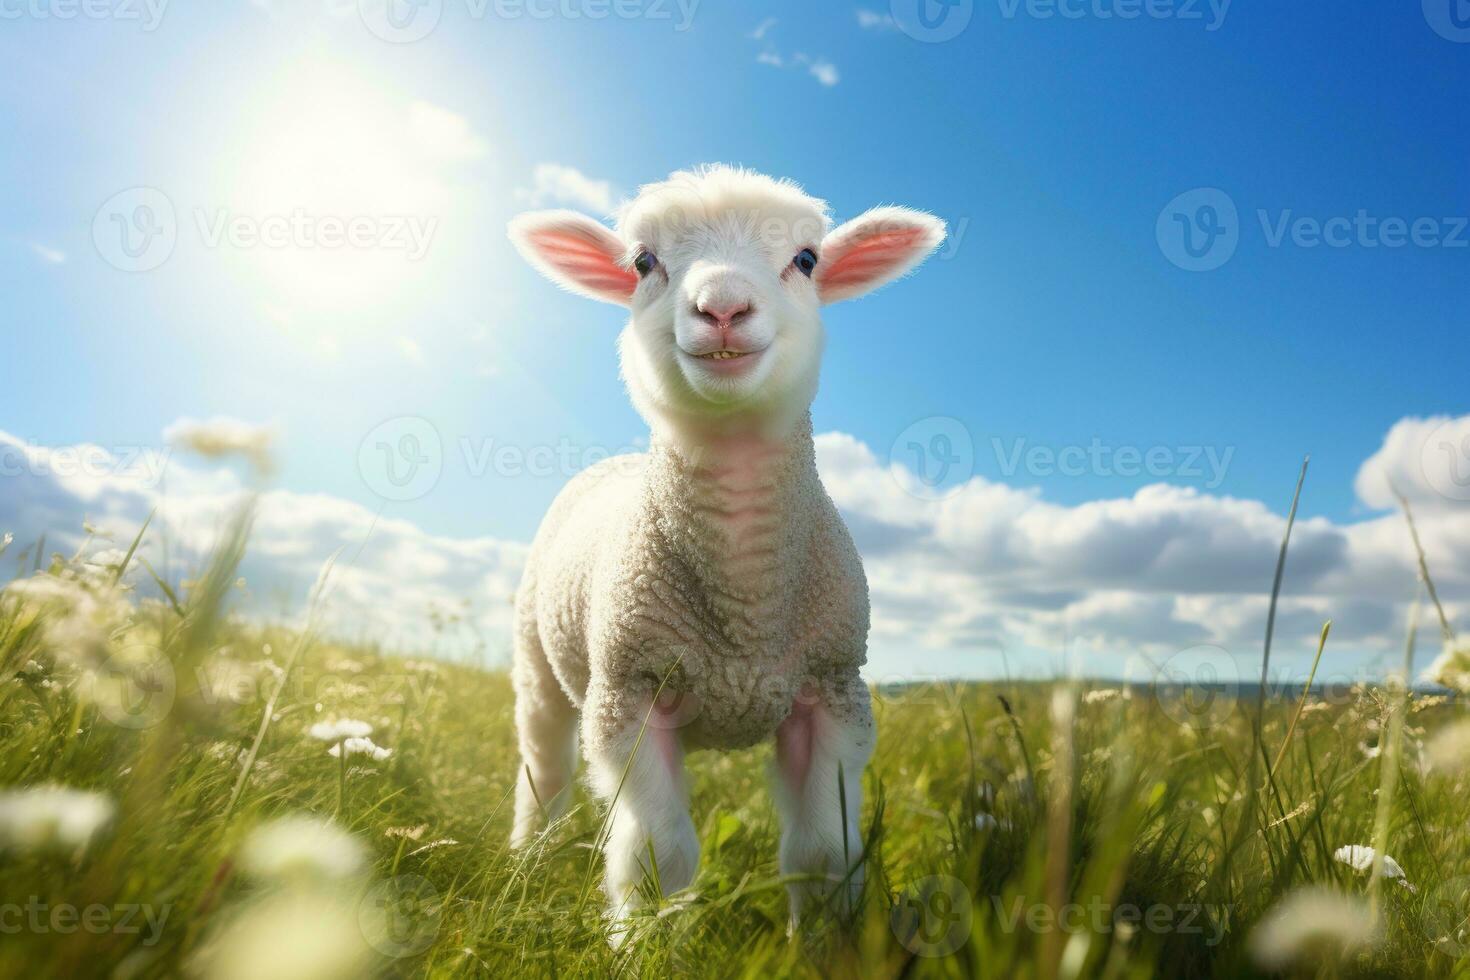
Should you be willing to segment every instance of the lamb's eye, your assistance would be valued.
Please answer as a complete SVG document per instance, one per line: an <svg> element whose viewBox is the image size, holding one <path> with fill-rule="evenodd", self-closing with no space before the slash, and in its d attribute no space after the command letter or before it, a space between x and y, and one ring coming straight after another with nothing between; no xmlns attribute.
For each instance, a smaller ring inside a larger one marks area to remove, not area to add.
<svg viewBox="0 0 1470 980"><path fill-rule="evenodd" d="M811 277L817 265L818 261L817 256L813 250L809 248L805 248L798 253L793 260L793 264L807 277Z"/></svg>
<svg viewBox="0 0 1470 980"><path fill-rule="evenodd" d="M640 276L646 276L657 267L658 261L655 255L646 249L640 249L633 261L634 268Z"/></svg>

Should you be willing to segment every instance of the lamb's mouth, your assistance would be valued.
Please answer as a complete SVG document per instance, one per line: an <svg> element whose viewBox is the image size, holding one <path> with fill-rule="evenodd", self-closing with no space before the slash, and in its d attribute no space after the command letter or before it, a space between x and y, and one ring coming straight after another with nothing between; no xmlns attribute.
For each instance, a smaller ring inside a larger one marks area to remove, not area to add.
<svg viewBox="0 0 1470 980"><path fill-rule="evenodd" d="M719 374L728 374L734 372L743 372L759 360L759 356L765 352L767 348L754 349L750 350L722 349L697 353L680 348L681 353L693 361L699 364L702 369Z"/></svg>
<svg viewBox="0 0 1470 980"><path fill-rule="evenodd" d="M711 360L725 360L746 357L759 352L755 351L718 350L702 354L692 355L700 359Z"/></svg>

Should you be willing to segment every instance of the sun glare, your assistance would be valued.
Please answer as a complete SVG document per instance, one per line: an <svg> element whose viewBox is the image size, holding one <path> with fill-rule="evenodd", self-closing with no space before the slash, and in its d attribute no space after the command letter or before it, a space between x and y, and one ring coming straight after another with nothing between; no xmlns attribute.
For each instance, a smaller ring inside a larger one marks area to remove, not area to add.
<svg viewBox="0 0 1470 980"><path fill-rule="evenodd" d="M234 270L247 277L275 318L293 320L308 316L316 324L408 302L425 291L445 248L441 226L453 193L454 168L485 151L460 117L438 107L406 100L345 71L312 66L265 94L242 128L242 144L229 153L228 187L234 207L198 216L205 242L229 249L238 261Z"/></svg>

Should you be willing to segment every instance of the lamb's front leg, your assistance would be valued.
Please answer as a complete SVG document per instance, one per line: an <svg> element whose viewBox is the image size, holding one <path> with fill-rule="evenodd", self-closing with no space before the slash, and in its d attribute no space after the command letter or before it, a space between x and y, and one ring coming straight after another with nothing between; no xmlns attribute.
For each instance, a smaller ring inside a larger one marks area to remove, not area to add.
<svg viewBox="0 0 1470 980"><path fill-rule="evenodd" d="M689 812L688 794L683 765L683 750L676 727L660 724L658 717L645 725L645 714L613 725L598 721L598 712L588 712L584 724L589 768L595 790L611 807L609 834L605 847L605 884L611 918L618 923L643 902L638 890L646 878L655 881L664 896L689 886L697 869L700 845ZM613 942L621 942L625 930L614 927Z"/></svg>
<svg viewBox="0 0 1470 980"><path fill-rule="evenodd" d="M806 903L834 897L833 909L844 915L856 908L863 881L860 818L862 776L876 739L868 690L859 677L852 677L833 691L813 697L799 696L776 735L775 797L784 823L779 855L781 874L816 874L823 878L789 884L791 927L796 928Z"/></svg>

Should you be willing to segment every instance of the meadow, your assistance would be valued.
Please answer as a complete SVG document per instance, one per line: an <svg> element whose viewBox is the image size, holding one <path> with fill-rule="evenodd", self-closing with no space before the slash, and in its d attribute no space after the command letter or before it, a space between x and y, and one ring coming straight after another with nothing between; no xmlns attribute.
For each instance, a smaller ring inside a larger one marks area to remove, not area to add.
<svg viewBox="0 0 1470 980"><path fill-rule="evenodd" d="M506 672L338 644L304 627L262 627L231 615L249 513L235 521L210 564L190 582L165 582L132 543L90 542L74 556L11 553L19 571L0 607L0 976L323 978L372 976L1063 977L1233 976L1438 977L1470 975L1470 839L1465 778L1455 763L1464 711L1453 699L1388 683L1284 694L1077 683L922 684L875 690L880 743L864 781L865 889L859 907L823 909L788 936L785 887L776 870L778 830L766 786L770 748L690 758L694 817L703 845L693 888L657 900L618 950L609 945L599 885L602 811L581 789L574 809L524 852L506 848L517 758ZM317 601L330 602L326 569Z"/></svg>

